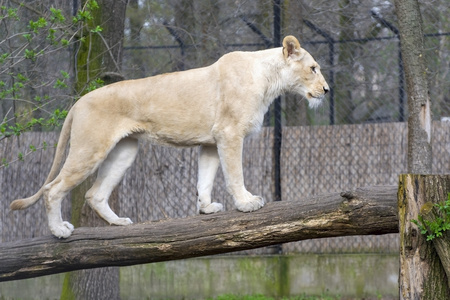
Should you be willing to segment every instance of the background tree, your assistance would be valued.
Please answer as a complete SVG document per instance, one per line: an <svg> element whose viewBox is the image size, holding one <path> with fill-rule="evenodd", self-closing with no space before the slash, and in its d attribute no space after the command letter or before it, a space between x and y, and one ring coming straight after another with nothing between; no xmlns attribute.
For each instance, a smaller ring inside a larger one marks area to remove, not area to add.
<svg viewBox="0 0 450 300"><path fill-rule="evenodd" d="M311 121L310 112L307 107L307 102L302 100L298 95L286 94L284 97L284 114L287 126L309 125ZM309 8L300 1L290 1L283 6L282 26L284 35L297 35L303 31L303 15L307 14L303 11ZM300 36L299 39L301 46L303 42Z"/></svg>
<svg viewBox="0 0 450 300"><path fill-rule="evenodd" d="M399 190L399 204L401 247L400 263L402 270L400 277L400 299L418 298L423 299L447 299L450 294L445 273L440 263L439 258L431 244L424 242L425 238L414 233L415 229L411 223L412 219L419 220L418 211L422 213L423 205L428 201L445 201L445 193L441 191L448 191L447 182L443 180L431 180L426 189L422 182L430 179L421 176L408 174L401 176ZM408 172L418 174L430 174L432 161L431 144L431 109L425 65L422 16L420 10L418 0L395 0L400 33L401 49L404 63L407 86L409 115L408 122Z"/></svg>
<svg viewBox="0 0 450 300"><path fill-rule="evenodd" d="M28 130L50 130L58 126L68 109L84 91L96 87L105 73L116 72L120 67L120 58L114 58L119 67L106 68L102 61L96 67L93 61L85 80L75 92L76 69L82 70L82 65L76 66L74 59L78 38L108 40L105 26L90 23L90 28L81 33L86 28L88 7L83 5L74 22L71 18L73 1L32 0L22 4L17 0L2 0L0 4L0 115L2 119L0 126L0 140L5 146L10 141L19 144L24 140L20 138L7 139ZM342 77L333 88L351 96L342 98L343 106L347 106L348 120L343 120L341 124L398 120L398 70L397 65L398 43L397 36L370 17L370 11L375 8L380 10L382 16L397 27L398 23L392 3L388 1L349 1L319 1L283 1L283 28L286 34L296 34L304 47L314 55L324 69L324 73L327 77L330 69L350 74L351 79ZM183 10L182 1L132 0L133 8L128 10L124 35L125 47L122 72L129 78L139 78L185 68L203 66L212 62L222 53L238 50L252 51L266 48L265 41L242 20L243 15L256 26L265 37L272 39L273 13L271 0L219 2L199 1ZM420 3L424 22L425 46L426 72L429 83L431 106L435 120L450 114L449 40L448 3L442 0ZM297 163L289 172L305 172L305 178L319 178L320 184L336 177L346 177L337 184L355 184L367 179L357 176L364 165L358 165L360 145L351 143L357 139L371 138L375 144L384 139L384 133L368 131L357 137L345 127L334 127L334 132L356 150L347 154L332 152L336 162L317 175L314 168L307 169ZM131 218L136 221L189 215L194 213L188 200L181 206L164 191L158 195L152 190L140 193L133 205L148 204L148 210L129 209ZM35 224L46 224L45 214L31 217L40 207L34 207L26 214L28 222L22 222L25 212L8 213L2 198L3 242L50 233L43 227L39 230ZM327 103L316 111L306 111L306 101L286 100L284 110L286 124L294 126L306 124L329 124ZM184 175L183 171L196 165L187 155L168 163L150 166L146 175L157 177L163 186L177 181ZM303 149L305 156L310 152L319 155L328 149L336 149L336 145L330 143L325 149L314 148L314 139L297 140L293 138L282 141ZM318 33L302 23L307 18L336 41L334 63L328 63L329 48L326 40ZM25 172L21 171L3 176L2 194L18 188L14 185L8 190L8 184L26 176ZM2 156L2 170L6 169L8 162L23 159L26 153L14 153L15 158L4 152ZM186 57L182 57L176 35L171 34L163 22L167 23L184 39ZM401 163L397 161L391 166L384 166L390 159L382 157L375 160L382 170L399 167ZM290 181L286 175L285 187L292 191L301 191L301 181ZM91 48L90 57L99 56L106 60L110 52L103 48L103 53ZM30 145L29 153L52 145ZM159 213L158 205L167 205L169 214ZM140 190L146 183L134 182L133 190ZM187 183L178 194L192 193ZM349 32L353 42L345 41L343 32ZM26 167L43 174L37 164ZM312 191L317 192L316 182L311 182ZM351 59L338 61L350 52ZM390 180L375 176L372 181ZM445 170L447 161L443 159L440 163ZM168 150L161 156L172 157ZM173 200L161 204L161 198ZM371 145L365 150L376 152ZM68 204L63 214L69 215ZM308 131L315 132L323 128L314 128ZM85 190L78 197L83 200ZM271 172L260 171L263 176ZM5 203L13 197L5 197Z"/></svg>
<svg viewBox="0 0 450 300"><path fill-rule="evenodd" d="M395 3L399 24L401 43L402 43L401 50L404 63L407 87L409 115L408 122L408 173L431 174L432 155L431 150L431 108L425 64L424 45L424 38L422 20L419 4L417 0L396 0Z"/></svg>
<svg viewBox="0 0 450 300"><path fill-rule="evenodd" d="M0 124L0 141L10 136L17 136L28 130L35 129L43 129L47 130L59 125L60 121L66 116L64 110L71 106L72 100L70 87L71 83L70 66L70 49L73 45L77 29L81 24L81 20L73 21L66 17L70 11L70 5L63 5L49 9L48 1L20 3L15 1L2 1L0 5ZM33 149L43 145L32 145ZM60 61L53 65L51 61Z"/></svg>
<svg viewBox="0 0 450 300"><path fill-rule="evenodd" d="M92 17L87 20L88 26L84 28L79 39L75 67L76 81L75 90L80 96L101 85L111 83L123 79L120 73L122 60L123 42L125 16L127 1L105 0L94 1L86 0L81 3L82 6L91 6ZM66 273L61 299L119 299L119 268L115 267L84 270ZM72 203L71 220L75 227L86 226L104 226L105 222L96 215L85 202L85 195L92 185L95 179L94 174L72 191L71 196ZM110 197L110 204L114 209L118 210L118 195L116 189Z"/></svg>
<svg viewBox="0 0 450 300"><path fill-rule="evenodd" d="M348 112L355 110L355 105L352 93L352 90L347 88L349 86L354 86L354 71L356 67L354 63L354 59L358 47L349 47L341 42L339 45L338 68L338 72L336 72L336 89L335 93L336 97L336 123L339 124L352 123L352 114ZM338 2L342 12L339 18L339 23L340 29L339 40L352 40L356 38L356 29L354 23L357 3L355 1L347 0L342 0Z"/></svg>
<svg viewBox="0 0 450 300"><path fill-rule="evenodd" d="M142 29L143 31L143 25L145 18L145 12L146 10L139 6L139 0L129 0L127 12L127 16L129 31L129 35L124 37L130 48L142 46L141 34ZM145 68L146 70L145 61L139 51L140 50L134 51L130 49L135 54L131 56L131 62L132 68L136 78L140 78L145 77Z"/></svg>

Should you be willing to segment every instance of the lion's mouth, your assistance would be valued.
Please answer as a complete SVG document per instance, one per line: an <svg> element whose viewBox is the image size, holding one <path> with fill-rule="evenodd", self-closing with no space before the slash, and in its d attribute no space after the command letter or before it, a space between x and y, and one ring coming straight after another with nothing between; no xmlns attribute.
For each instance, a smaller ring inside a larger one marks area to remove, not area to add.
<svg viewBox="0 0 450 300"><path fill-rule="evenodd" d="M307 97L310 98L323 99L325 97L325 93L319 92L314 92L316 93L309 92L308 94L307 92Z"/></svg>

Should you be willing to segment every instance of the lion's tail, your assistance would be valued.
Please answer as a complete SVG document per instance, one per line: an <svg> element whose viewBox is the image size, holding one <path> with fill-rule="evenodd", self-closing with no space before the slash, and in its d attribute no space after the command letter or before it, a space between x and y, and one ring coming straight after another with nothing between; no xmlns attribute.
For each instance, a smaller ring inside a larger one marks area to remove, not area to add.
<svg viewBox="0 0 450 300"><path fill-rule="evenodd" d="M27 198L14 200L10 205L11 210L20 210L25 209L34 204L40 199L44 191L44 187L49 183L56 177L60 167L62 161L65 155L65 150L67 146L70 137L70 133L73 119L72 110L70 110L63 125L58 141L55 155L50 172L49 173L45 182L38 192L32 196Z"/></svg>

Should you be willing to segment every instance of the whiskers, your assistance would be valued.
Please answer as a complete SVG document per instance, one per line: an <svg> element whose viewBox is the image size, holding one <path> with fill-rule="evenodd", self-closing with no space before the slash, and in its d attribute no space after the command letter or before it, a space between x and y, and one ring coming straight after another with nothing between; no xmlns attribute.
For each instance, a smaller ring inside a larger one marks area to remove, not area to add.
<svg viewBox="0 0 450 300"><path fill-rule="evenodd" d="M310 98L307 100L309 105L309 108L312 109L316 110L317 108L321 106L324 101L324 97L319 97L321 98Z"/></svg>
<svg viewBox="0 0 450 300"><path fill-rule="evenodd" d="M299 98L300 103L301 102L306 101L308 102L309 109L312 111L309 113L309 119L310 117L309 124L312 125L329 125L330 123L329 108L330 110L328 101L326 101L326 97L318 98L311 98L308 100L304 97Z"/></svg>

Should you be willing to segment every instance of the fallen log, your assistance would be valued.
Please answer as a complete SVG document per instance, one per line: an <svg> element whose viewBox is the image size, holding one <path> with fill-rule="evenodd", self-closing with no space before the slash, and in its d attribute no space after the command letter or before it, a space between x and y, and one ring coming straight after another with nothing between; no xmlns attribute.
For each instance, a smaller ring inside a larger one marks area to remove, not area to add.
<svg viewBox="0 0 450 300"><path fill-rule="evenodd" d="M264 208L252 213L245 213L231 211L208 215L143 223L120 227L77 228L70 238L58 239L52 236L46 236L9 243L0 244L0 281L16 280L76 270L110 266L123 266L204 256L262 247L300 240L351 235L366 235L394 233L398 232L397 199L397 187L393 186L363 187L354 191L330 194L307 198L292 202L285 201L268 203Z"/></svg>

